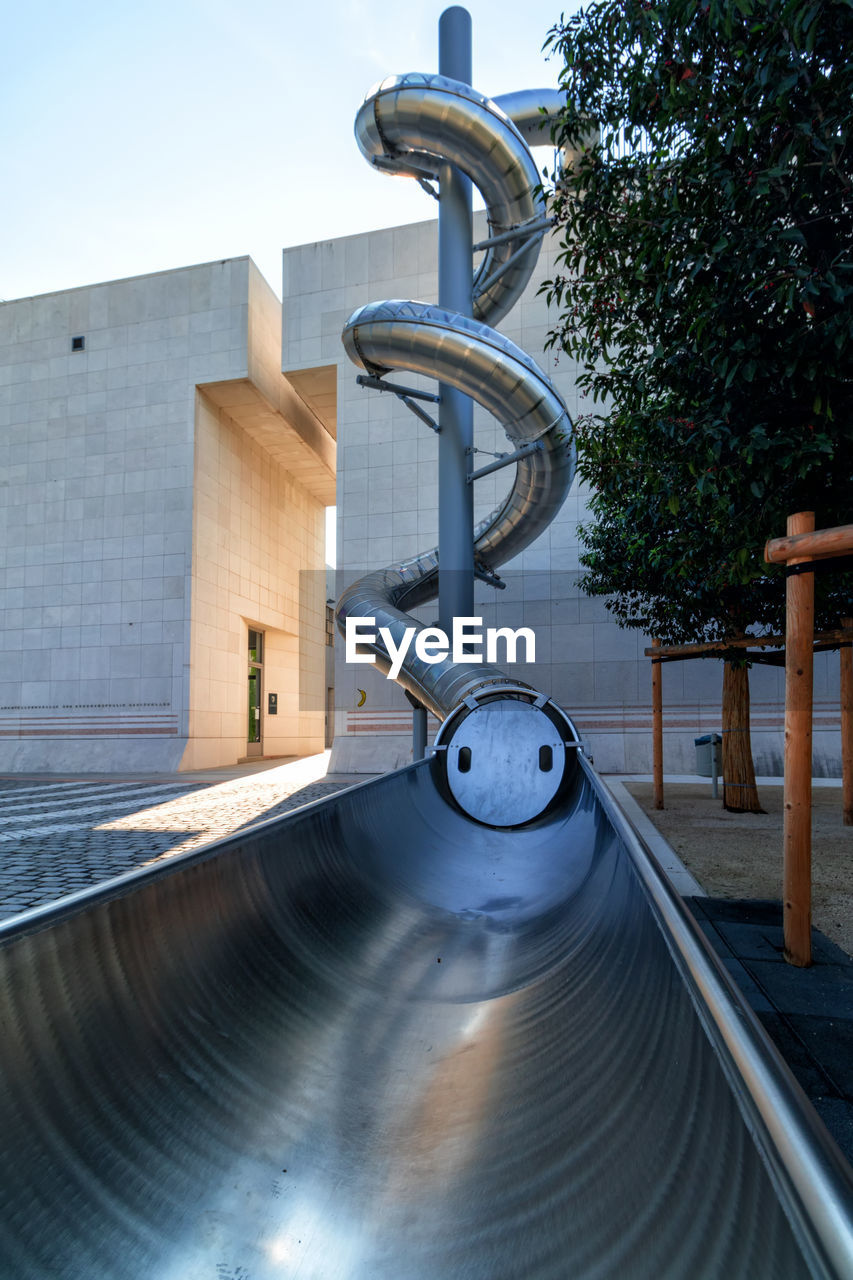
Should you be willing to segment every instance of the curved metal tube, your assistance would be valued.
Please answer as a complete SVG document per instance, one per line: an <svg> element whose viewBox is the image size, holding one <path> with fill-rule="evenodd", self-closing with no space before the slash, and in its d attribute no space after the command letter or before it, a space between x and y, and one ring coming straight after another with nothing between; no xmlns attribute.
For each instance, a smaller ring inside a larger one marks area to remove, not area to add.
<svg viewBox="0 0 853 1280"><path fill-rule="evenodd" d="M558 117L565 104L565 96L560 90L549 88L537 88L518 91L498 96L493 99L494 103L503 110L517 128L528 141L529 145L550 145L551 140L548 130Z"/></svg>
<svg viewBox="0 0 853 1280"><path fill-rule="evenodd" d="M571 486L575 459L571 421L561 396L531 358L484 321L497 322L519 298L536 264L543 227L532 235L524 228L542 222L544 208L536 167L522 133L499 105L461 83L439 75L408 75L386 79L368 95L356 119L355 134L363 154L381 170L418 177L433 176L449 161L469 175L486 202L490 238L518 229L518 234L488 247L473 282L475 319L449 313L437 307L405 299L369 303L352 314L341 337L351 360L375 376L400 368L439 379L472 397L500 421L514 446L539 440L543 450L519 460L510 495L475 529L475 558L483 568L494 569L533 542L554 518ZM341 596L336 613L342 630L347 617L373 617L399 641L406 627L424 628L405 611L437 595L438 551L434 548L403 563L363 576ZM470 693L519 685L498 669L481 664L423 663L411 647L398 681L443 721ZM526 130L542 119L536 90L509 96L509 104ZM387 672L391 662L380 643L373 648L379 668ZM556 92L540 91L549 112L559 106Z"/></svg>
<svg viewBox="0 0 853 1280"><path fill-rule="evenodd" d="M510 310L526 286L538 259L538 239L531 240L525 252L488 287L484 287L524 243L524 225L540 220L546 211L539 174L524 138L507 114L495 103L469 86L443 76L411 73L387 78L369 93L357 115L355 125L356 140L366 160L386 173L436 179L441 165L450 162L469 176L485 201L491 236L518 228L519 237L492 247L486 252L474 279L474 316L495 326ZM525 98L525 120L530 115L530 102Z"/></svg>

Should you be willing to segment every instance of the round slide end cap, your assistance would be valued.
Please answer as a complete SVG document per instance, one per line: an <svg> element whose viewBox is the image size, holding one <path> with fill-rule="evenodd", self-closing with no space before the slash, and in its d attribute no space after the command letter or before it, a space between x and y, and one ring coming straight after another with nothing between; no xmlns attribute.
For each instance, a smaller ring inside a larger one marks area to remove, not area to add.
<svg viewBox="0 0 853 1280"><path fill-rule="evenodd" d="M474 819L491 826L510 827L522 825L539 817L556 796L565 774L566 747L556 724L541 707L515 698L500 698L479 704L465 716L453 731L445 755L448 787L460 808Z"/></svg>

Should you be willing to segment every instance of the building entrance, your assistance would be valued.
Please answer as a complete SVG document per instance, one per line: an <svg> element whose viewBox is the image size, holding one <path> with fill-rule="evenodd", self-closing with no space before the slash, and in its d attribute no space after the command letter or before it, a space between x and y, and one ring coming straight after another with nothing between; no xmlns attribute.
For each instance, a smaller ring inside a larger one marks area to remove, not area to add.
<svg viewBox="0 0 853 1280"><path fill-rule="evenodd" d="M263 752L262 728L263 656L263 632L250 629L248 635L248 708L247 756L261 756Z"/></svg>

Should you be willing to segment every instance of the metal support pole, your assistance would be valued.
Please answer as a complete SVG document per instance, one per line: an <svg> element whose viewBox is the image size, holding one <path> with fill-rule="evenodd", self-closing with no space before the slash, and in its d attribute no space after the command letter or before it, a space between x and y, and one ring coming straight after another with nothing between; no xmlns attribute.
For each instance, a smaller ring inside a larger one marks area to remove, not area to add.
<svg viewBox="0 0 853 1280"><path fill-rule="evenodd" d="M454 617L473 615L474 554L473 545L473 489L467 482L473 436L473 405L471 399L447 383L439 383L439 439L439 625L450 635ZM439 171L438 258L438 306L470 318L472 314L473 235L471 181L451 164L442 164ZM455 5L442 13L439 22L439 74L467 84L472 83L471 18L466 9Z"/></svg>
<svg viewBox="0 0 853 1280"><path fill-rule="evenodd" d="M468 485L483 477L507 466L515 464L521 459L536 452L541 452L544 447L541 440L537 440L522 446L513 452L499 455L495 461L466 476Z"/></svg>
<svg viewBox="0 0 853 1280"><path fill-rule="evenodd" d="M412 727L413 761L422 760L427 754L427 711L425 707L420 706L413 709Z"/></svg>
<svg viewBox="0 0 853 1280"><path fill-rule="evenodd" d="M412 707L412 758L414 762L425 758L427 753L427 709L414 694L407 690L404 694Z"/></svg>

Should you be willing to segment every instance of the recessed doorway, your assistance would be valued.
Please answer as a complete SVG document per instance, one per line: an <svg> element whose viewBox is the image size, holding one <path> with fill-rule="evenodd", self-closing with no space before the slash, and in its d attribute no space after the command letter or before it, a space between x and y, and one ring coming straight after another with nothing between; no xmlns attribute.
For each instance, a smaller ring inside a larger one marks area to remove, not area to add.
<svg viewBox="0 0 853 1280"><path fill-rule="evenodd" d="M262 631L249 629L248 636L248 707L247 756L263 756L262 721L263 667L263 648L264 636Z"/></svg>

